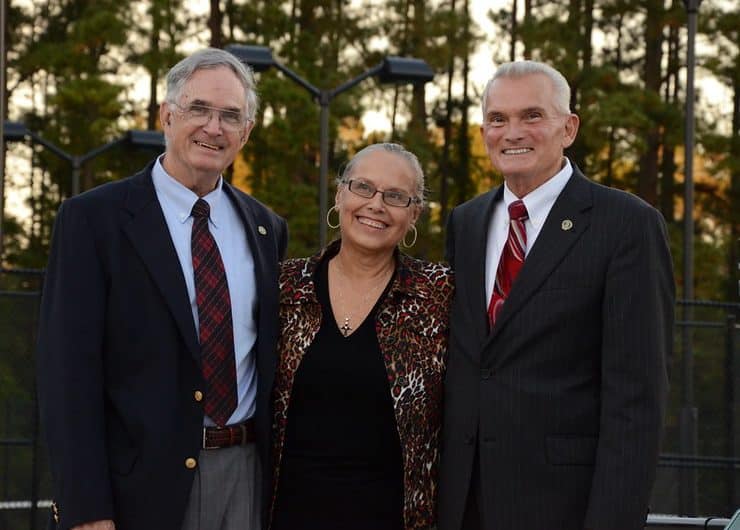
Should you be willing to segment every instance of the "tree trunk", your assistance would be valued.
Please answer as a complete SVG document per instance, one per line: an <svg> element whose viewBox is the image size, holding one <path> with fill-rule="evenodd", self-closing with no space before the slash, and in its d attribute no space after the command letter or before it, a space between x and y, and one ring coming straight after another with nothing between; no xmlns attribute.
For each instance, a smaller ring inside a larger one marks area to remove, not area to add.
<svg viewBox="0 0 740 530"><path fill-rule="evenodd" d="M663 5L662 0L648 0L645 28L645 39L644 86L646 106L645 112L649 117L652 113L649 107L660 101L660 93L662 74L661 64L662 58L663 28ZM660 123L653 121L646 132L646 142L645 149L640 158L638 179L638 194L649 203L657 206L658 164L658 154L660 146Z"/></svg>
<svg viewBox="0 0 740 530"><path fill-rule="evenodd" d="M421 139L426 138L426 119L425 86L423 83L414 83L412 90L411 119L409 125L409 132L417 139ZM412 32L410 36L410 42L415 55L419 57L425 57L426 41L426 23L425 0L413 0L414 10L412 25Z"/></svg>
<svg viewBox="0 0 740 530"><path fill-rule="evenodd" d="M459 164L455 176L458 193L458 200L460 203L472 196L472 192L470 184L470 150L469 127L468 112L470 105L468 92L469 84L469 75L470 59L469 54L467 50L463 58L462 73L463 96L462 96L460 129L458 135L458 142ZM463 7L463 33L462 38L465 45L462 48L466 50L471 49L468 45L470 41L469 22L469 0L464 0Z"/></svg>
<svg viewBox="0 0 740 530"><path fill-rule="evenodd" d="M524 0L524 12L523 23L524 27L527 32L531 31L532 21L532 0ZM523 59L531 59L531 48L529 43L529 39L525 37L523 40L524 47L523 54Z"/></svg>
<svg viewBox="0 0 740 530"><path fill-rule="evenodd" d="M454 75L455 54L453 50L458 48L452 44L457 42L457 34L458 28L455 22L450 25L448 33L449 54L447 68L447 90L445 107L443 148L441 157L439 175L440 173L440 190L439 194L441 227L446 225L448 202L448 178L450 177L451 167L450 156L452 137L452 118L453 110L452 87ZM453 16L453 20L456 20L456 1L452 0L451 5L451 11Z"/></svg>
<svg viewBox="0 0 740 530"><path fill-rule="evenodd" d="M671 138L671 131L669 127L662 127L662 142L663 146L661 157L660 209L666 221L670 223L674 221L675 175L677 167L675 160L675 145ZM680 44L678 27L674 23L669 27L668 44L668 56L667 77L665 85L664 100L666 104L676 106L678 102L679 70L681 66L678 52ZM677 7L677 0L674 0L674 11Z"/></svg>
<svg viewBox="0 0 740 530"><path fill-rule="evenodd" d="M210 12L208 22L208 26L210 33L210 46L216 48L223 48L222 20L223 16L220 5L220 0L210 0Z"/></svg>
<svg viewBox="0 0 740 530"><path fill-rule="evenodd" d="M516 47L518 36L517 14L518 8L518 0L512 0L511 20L510 43L510 55L509 60L512 62L516 60Z"/></svg>

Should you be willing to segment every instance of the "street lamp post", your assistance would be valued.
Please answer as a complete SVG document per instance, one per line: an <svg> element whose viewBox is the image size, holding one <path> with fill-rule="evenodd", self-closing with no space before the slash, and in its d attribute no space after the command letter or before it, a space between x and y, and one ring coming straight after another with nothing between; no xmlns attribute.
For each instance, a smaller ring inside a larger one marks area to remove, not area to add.
<svg viewBox="0 0 740 530"><path fill-rule="evenodd" d="M693 308L691 304L694 298L693 280L694 272L694 222L693 218L694 198L693 165L694 135L694 84L695 62L695 44L698 10L702 0L683 0L687 13L687 59L684 157L684 213L683 238L684 242L683 263L683 294L685 301L683 308L682 345L682 406L680 414L680 438L681 454L696 457L698 444L697 428L698 420L698 411L694 403L692 335L691 324L693 317ZM681 468L679 486L679 507L682 515L694 516L697 512L697 478L696 469L692 467Z"/></svg>
<svg viewBox="0 0 740 530"><path fill-rule="evenodd" d="M71 164L72 168L72 196L80 193L80 178L82 166L89 161L117 146L124 144L140 147L163 148L165 144L162 133L157 131L139 131L133 130L129 131L122 136L81 155L71 155L53 143L27 128L22 122L4 122L4 136L6 140L15 141L22 141L28 138L34 143L41 145L61 159Z"/></svg>
<svg viewBox="0 0 740 530"><path fill-rule="evenodd" d="M268 47L232 44L224 49L258 72L274 67L310 93L320 106L320 165L319 188L319 239L322 249L327 243L327 229L325 222L328 204L328 177L329 117L329 105L334 98L355 86L368 77L377 76L381 82L402 83L425 83L433 79L434 73L426 62L419 59L388 56L382 62L359 75L332 89L319 89L286 66L274 59L272 52Z"/></svg>
<svg viewBox="0 0 740 530"><path fill-rule="evenodd" d="M80 178L82 166L90 160L119 145L126 144L136 147L145 148L163 149L165 145L163 134L157 131L146 131L130 130L122 136L96 148L82 155L71 155L53 143L27 128L23 123L6 121L0 123L2 130L2 141L24 141L29 139L34 143L40 145L61 159L71 164L72 168L72 195L77 195L80 191ZM0 258L2 255L2 233L0 229ZM4 203L4 193L0 198L0 203ZM0 226L4 217L0 215ZM0 205L0 213L4 212Z"/></svg>

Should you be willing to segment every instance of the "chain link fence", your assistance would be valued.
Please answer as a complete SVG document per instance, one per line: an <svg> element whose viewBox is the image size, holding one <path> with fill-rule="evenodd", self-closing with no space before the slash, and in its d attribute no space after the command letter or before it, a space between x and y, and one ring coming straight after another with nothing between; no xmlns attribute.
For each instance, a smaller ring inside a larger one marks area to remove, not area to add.
<svg viewBox="0 0 740 530"><path fill-rule="evenodd" d="M671 389L664 439L651 506L652 514L680 514L729 518L740 505L740 332L738 324L740 304L693 301L693 319L689 322L677 320L675 354L670 363ZM0 270L0 530L20 530L45 528L51 496L51 485L45 451L40 442L35 385L34 349L43 274L40 270ZM694 364L695 406L698 412L698 455L681 455L679 446L680 432L679 412L682 406L681 377L681 326L691 326ZM681 472L688 469L693 471L696 496L696 513L688 512L681 504L679 486L686 478ZM647 524L649 528L668 527L666 520L652 515ZM692 527L695 520L686 519L677 526ZM726 519L717 519L711 526L722 527Z"/></svg>

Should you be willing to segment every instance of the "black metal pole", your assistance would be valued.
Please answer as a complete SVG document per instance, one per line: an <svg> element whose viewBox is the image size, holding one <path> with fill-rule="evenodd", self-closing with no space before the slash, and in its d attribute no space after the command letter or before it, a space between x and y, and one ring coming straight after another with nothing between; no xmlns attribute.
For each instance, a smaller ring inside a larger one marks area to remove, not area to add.
<svg viewBox="0 0 740 530"><path fill-rule="evenodd" d="M695 61L695 42L698 10L701 0L684 0L688 19L685 129L684 156L685 161L684 206L683 298L688 302L683 307L683 320L688 323L693 321L693 308L691 304L694 298L693 282L694 278L694 222L693 218L694 200L693 165L694 135L694 83ZM680 445L682 455L697 456L698 437L697 433L698 411L694 402L692 335L691 327L687 325L682 327L682 349L683 353L682 364L682 408L680 414ZM697 514L697 474L695 469L687 468L680 471L679 493L680 495L679 506L680 514L692 516Z"/></svg>
<svg viewBox="0 0 740 530"><path fill-rule="evenodd" d="M6 0L0 0L0 265L2 262L4 237L3 226L5 206L5 144L4 133L6 86L6 76L5 59L6 55L5 46Z"/></svg>
<svg viewBox="0 0 740 530"><path fill-rule="evenodd" d="M727 430L726 457L733 457L740 454L740 352L736 352L737 315L728 312L727 319L727 328L726 343L727 347L726 356L726 418ZM739 474L735 471L734 466L728 466L727 475L727 514L731 515L740 504L740 491Z"/></svg>
<svg viewBox="0 0 740 530"><path fill-rule="evenodd" d="M327 243L327 230L326 217L328 210L328 163L329 125L329 112L330 96L329 92L324 90L320 94L319 100L320 110L320 167L319 190L319 232L320 248L324 248Z"/></svg>

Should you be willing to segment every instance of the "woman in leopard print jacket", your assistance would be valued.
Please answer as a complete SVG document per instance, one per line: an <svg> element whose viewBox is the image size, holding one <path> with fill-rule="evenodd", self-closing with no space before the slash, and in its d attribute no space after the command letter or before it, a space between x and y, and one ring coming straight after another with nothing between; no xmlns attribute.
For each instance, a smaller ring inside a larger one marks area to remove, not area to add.
<svg viewBox="0 0 740 530"><path fill-rule="evenodd" d="M357 153L339 180L336 201L341 238L314 257L284 262L281 275L279 363L274 390L274 491L271 512L272 530L302 529L405 530L433 528L435 523L439 432L441 423L442 388L446 359L449 308L453 291L453 279L449 267L410 258L397 249L410 228L415 237L415 222L423 206L423 174L415 156L396 144L374 144Z"/></svg>

